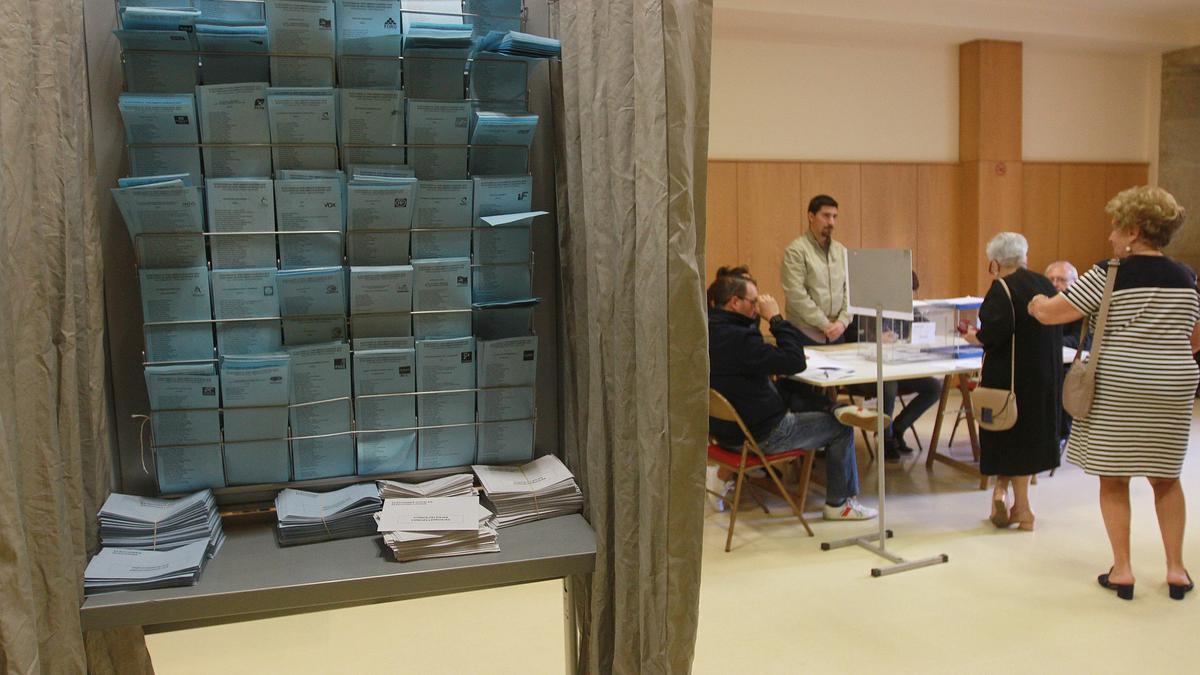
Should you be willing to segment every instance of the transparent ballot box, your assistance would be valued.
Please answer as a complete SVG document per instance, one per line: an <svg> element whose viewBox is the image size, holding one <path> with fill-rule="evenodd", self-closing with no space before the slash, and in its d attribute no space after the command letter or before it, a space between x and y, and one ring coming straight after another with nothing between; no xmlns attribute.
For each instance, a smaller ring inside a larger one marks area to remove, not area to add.
<svg viewBox="0 0 1200 675"><path fill-rule="evenodd" d="M888 362L903 362L977 357L982 355L982 349L968 344L961 336L959 326L977 326L978 312L982 299L973 297L914 301L914 320L883 318L883 361ZM856 321L857 352L859 357L874 361L877 353L875 333L876 317L869 315L858 315Z"/></svg>

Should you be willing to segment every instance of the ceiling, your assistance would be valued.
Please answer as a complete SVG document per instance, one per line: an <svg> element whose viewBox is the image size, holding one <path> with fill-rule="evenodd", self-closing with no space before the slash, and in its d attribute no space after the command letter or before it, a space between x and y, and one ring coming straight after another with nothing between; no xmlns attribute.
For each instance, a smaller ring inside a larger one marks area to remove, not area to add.
<svg viewBox="0 0 1200 675"><path fill-rule="evenodd" d="M831 41L855 40L941 44L954 44L981 38L1015 40L1039 47L1149 53L1168 51L1200 44L1200 0L944 0L714 0L714 36L721 37Z"/></svg>

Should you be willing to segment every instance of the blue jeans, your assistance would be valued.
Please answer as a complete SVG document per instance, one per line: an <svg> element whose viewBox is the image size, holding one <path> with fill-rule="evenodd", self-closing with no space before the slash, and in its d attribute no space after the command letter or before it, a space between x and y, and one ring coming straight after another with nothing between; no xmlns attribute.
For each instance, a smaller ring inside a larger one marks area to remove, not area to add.
<svg viewBox="0 0 1200 675"><path fill-rule="evenodd" d="M797 448L816 449L826 447L826 504L839 505L849 497L857 495L859 487L853 428L842 425L830 412L788 412L764 442L759 444L763 452L768 455L784 452Z"/></svg>

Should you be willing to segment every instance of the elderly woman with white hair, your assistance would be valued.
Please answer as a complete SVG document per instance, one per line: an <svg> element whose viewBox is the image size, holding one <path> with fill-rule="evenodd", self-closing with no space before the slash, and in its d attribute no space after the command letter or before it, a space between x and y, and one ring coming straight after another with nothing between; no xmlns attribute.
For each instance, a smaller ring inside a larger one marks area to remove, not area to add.
<svg viewBox="0 0 1200 675"><path fill-rule="evenodd" d="M1170 597L1180 601L1194 586L1182 559L1186 509L1179 477L1189 441L1194 395L1200 375L1192 355L1200 346L1200 303L1192 270L1164 255L1163 250L1183 225L1185 214L1172 195L1159 187L1143 186L1121 191L1105 207L1112 220L1112 231L1108 239L1119 265L1101 260L1058 297L1034 296L1028 312L1042 323L1059 325L1086 318L1094 332L1109 275L1116 275L1101 345L1093 344L1093 358L1097 358L1094 395L1088 416L1074 421L1067 447L1067 459L1100 479L1100 507L1113 554L1113 566L1098 578L1100 585L1115 591L1120 599L1133 599L1134 578L1130 555L1130 478L1144 475L1153 489L1158 522L1166 555L1166 578Z"/></svg>
<svg viewBox="0 0 1200 675"><path fill-rule="evenodd" d="M1026 268L1028 243L1019 233L1001 232L985 246L990 270L995 278L979 310L980 328L967 330L966 340L985 349L980 386L1014 390L1018 411L1016 425L1005 431L980 430L980 472L996 476L990 520L1001 529L1016 523L1021 530L1033 530L1035 517L1028 498L1031 476L1059 465L1059 412L1062 371L1061 328L1042 325L1028 314L1027 305L1034 296L1054 293L1054 288L1047 278ZM1009 506L1008 486L1012 487L1012 502Z"/></svg>

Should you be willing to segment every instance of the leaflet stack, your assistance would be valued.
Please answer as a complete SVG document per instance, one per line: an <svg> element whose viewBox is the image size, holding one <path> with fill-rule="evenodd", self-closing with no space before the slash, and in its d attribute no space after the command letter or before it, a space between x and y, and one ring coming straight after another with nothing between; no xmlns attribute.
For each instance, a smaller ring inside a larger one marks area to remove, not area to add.
<svg viewBox="0 0 1200 675"><path fill-rule="evenodd" d="M476 465L472 467L482 484L487 500L495 509L500 528L548 518L580 512L582 508L582 495L572 474L558 458L552 455L546 455L526 464L515 466L490 466Z"/></svg>
<svg viewBox="0 0 1200 675"><path fill-rule="evenodd" d="M281 546L286 546L362 536L369 536L375 533L374 515L380 510L383 502L374 483L355 484L330 493L321 493L290 489L281 490L274 501L278 519L277 538Z"/></svg>

